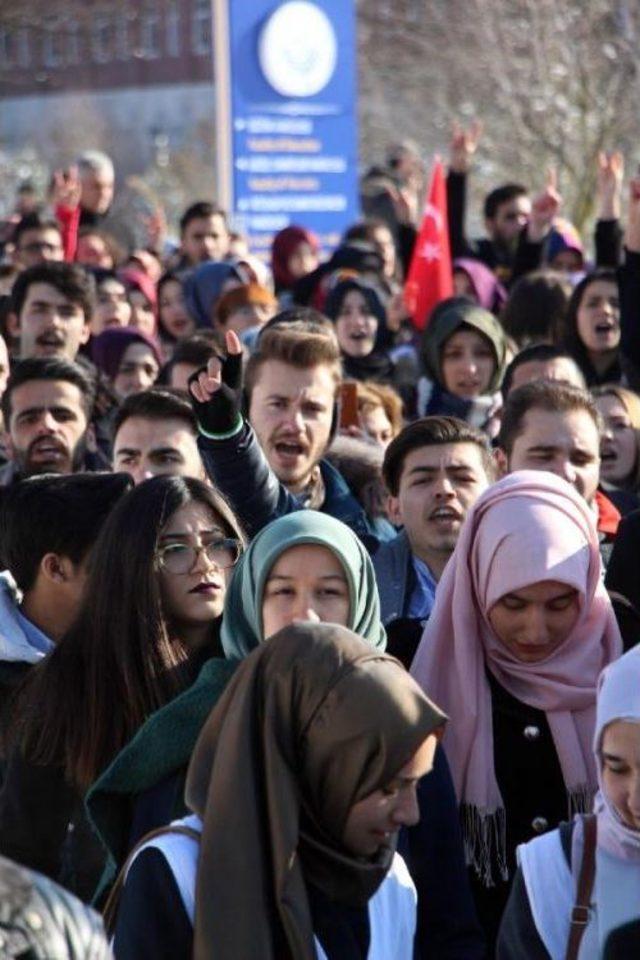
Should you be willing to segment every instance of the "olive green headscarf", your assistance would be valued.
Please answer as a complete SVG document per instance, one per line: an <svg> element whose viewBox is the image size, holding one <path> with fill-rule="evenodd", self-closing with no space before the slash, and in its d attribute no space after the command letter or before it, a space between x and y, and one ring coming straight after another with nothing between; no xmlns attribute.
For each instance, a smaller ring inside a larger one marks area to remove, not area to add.
<svg viewBox="0 0 640 960"><path fill-rule="evenodd" d="M441 366L442 349L447 340L462 326L470 327L487 338L491 345L495 356L495 370L487 390L489 394L496 392L500 385L504 373L507 343L505 334L497 318L488 311L463 297L454 297L444 301L435 308L423 336L421 347L422 360L428 377L444 387Z"/></svg>
<svg viewBox="0 0 640 960"><path fill-rule="evenodd" d="M346 576L349 595L349 621L346 626L368 643L382 650L386 648L386 635L380 617L380 601L373 566L365 547L351 529L337 519L316 510L300 510L277 519L260 531L236 566L226 596L221 635L222 646L228 659L241 660L264 641L262 626L262 604L265 586L269 573L278 559L288 548L305 544L317 544L328 548L342 564Z"/></svg>

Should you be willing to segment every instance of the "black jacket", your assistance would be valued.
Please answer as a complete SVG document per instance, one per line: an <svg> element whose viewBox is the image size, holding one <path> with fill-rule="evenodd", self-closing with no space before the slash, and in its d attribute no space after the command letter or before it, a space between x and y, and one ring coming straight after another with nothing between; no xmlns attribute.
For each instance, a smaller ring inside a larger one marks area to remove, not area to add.
<svg viewBox="0 0 640 960"><path fill-rule="evenodd" d="M251 426L246 422L236 435L224 440L215 440L199 435L198 444L207 474L218 489L228 499L251 540L271 520L302 508L302 504L280 482L270 467ZM347 524L370 549L377 544L377 539L364 511L350 490L341 474L326 460L320 460L320 468L325 488L325 499L321 510Z"/></svg>
<svg viewBox="0 0 640 960"><path fill-rule="evenodd" d="M621 520L606 571L605 585L610 594L622 634L625 652L640 641L640 510L634 510Z"/></svg>
<svg viewBox="0 0 640 960"><path fill-rule="evenodd" d="M105 852L89 822L81 796L65 780L61 769L54 766L40 766L26 762L17 751L10 754L0 801L0 854L48 876L68 889L85 901L90 900L104 868Z"/></svg>
<svg viewBox="0 0 640 960"><path fill-rule="evenodd" d="M485 887L472 870L472 886L479 917L492 950L495 944L501 917L505 907L516 870L516 847L542 833L555 828L567 817L567 792L555 746L545 713L527 705L514 697L498 684L492 675L488 674L491 693L495 774L506 814L506 852L509 881L497 879L494 887ZM493 873L497 878L497 865L493 864Z"/></svg>
<svg viewBox="0 0 640 960"><path fill-rule="evenodd" d="M421 780L418 786L420 821L415 826L401 831L398 848L406 862L418 893L418 910L415 949L415 960L482 960L486 955L485 940L476 915L466 869L455 791L444 751L439 747L435 754L433 771Z"/></svg>
<svg viewBox="0 0 640 960"><path fill-rule="evenodd" d="M504 284L511 282L514 266L516 251L496 245L492 240L485 238L470 240L465 233L467 178L466 174L449 171L447 178L447 204L450 246L452 259L470 257L481 261L495 273Z"/></svg>

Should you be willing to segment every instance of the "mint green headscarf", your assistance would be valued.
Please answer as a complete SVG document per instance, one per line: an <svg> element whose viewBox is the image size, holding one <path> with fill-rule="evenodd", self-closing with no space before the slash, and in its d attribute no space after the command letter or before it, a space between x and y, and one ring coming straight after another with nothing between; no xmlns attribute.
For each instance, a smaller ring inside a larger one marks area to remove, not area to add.
<svg viewBox="0 0 640 960"><path fill-rule="evenodd" d="M347 581L349 594L349 622L345 625L371 645L383 650L386 646L386 635L380 617L380 603L373 565L365 548L356 535L342 522L326 514L313 510L298 510L275 520L258 533L236 566L226 596L221 635L222 646L228 659L233 660L243 659L264 640L262 632L262 600L268 575L279 557L289 548L304 544L319 544L331 550L343 566Z"/></svg>

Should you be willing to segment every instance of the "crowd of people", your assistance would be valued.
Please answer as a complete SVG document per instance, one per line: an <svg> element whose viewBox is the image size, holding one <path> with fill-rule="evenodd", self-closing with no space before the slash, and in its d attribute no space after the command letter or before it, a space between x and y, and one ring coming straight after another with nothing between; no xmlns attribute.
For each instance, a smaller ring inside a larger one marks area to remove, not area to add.
<svg viewBox="0 0 640 960"><path fill-rule="evenodd" d="M618 152L598 157L594 252L565 217L553 172L537 194L518 183L500 184L484 199L484 238L466 236L466 197L482 130L454 128L446 177L453 292L416 325L402 297L424 198L424 171L416 147L404 141L362 179L362 217L327 256L305 225L289 225L274 237L269 264L258 259L215 202L197 200L184 211L174 243L154 219L145 248L124 250L112 231L113 163L95 150L53 175L47 198L23 192L2 242L0 269L0 386L3 435L0 476L0 955L70 958L265 960L612 960L639 955L640 945L640 177L623 190L624 164Z"/></svg>

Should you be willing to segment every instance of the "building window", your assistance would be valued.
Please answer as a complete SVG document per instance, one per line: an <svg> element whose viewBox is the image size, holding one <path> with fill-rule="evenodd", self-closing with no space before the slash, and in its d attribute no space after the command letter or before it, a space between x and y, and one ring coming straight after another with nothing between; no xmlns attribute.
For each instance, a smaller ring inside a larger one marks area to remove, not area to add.
<svg viewBox="0 0 640 960"><path fill-rule="evenodd" d="M82 59L81 46L80 25L77 19L73 18L69 18L66 23L65 27L66 43L66 63L68 66L79 65Z"/></svg>
<svg viewBox="0 0 640 960"><path fill-rule="evenodd" d="M115 55L117 59L125 62L131 60L133 56L133 52L131 40L134 32L134 23L137 18L135 13L122 10L119 10L115 25Z"/></svg>
<svg viewBox="0 0 640 960"><path fill-rule="evenodd" d="M16 37L16 65L24 69L28 69L31 65L31 49L29 28L23 25L18 31Z"/></svg>
<svg viewBox="0 0 640 960"><path fill-rule="evenodd" d="M50 17L45 20L42 44L42 59L43 65L47 68L56 68L64 65L65 59L65 52L64 35L61 21L59 17Z"/></svg>
<svg viewBox="0 0 640 960"><path fill-rule="evenodd" d="M93 61L101 64L108 63L112 58L112 27L110 19L107 14L98 14L94 20L91 32L91 52Z"/></svg>
<svg viewBox="0 0 640 960"><path fill-rule="evenodd" d="M8 70L14 67L13 59L15 52L15 36L11 31L4 27L0 27L0 70Z"/></svg>
<svg viewBox="0 0 640 960"><path fill-rule="evenodd" d="M159 57L161 52L160 20L160 16L152 7L148 7L141 16L140 37L141 56L148 59L155 59Z"/></svg>
<svg viewBox="0 0 640 960"><path fill-rule="evenodd" d="M212 50L212 5L210 0L194 0L194 4L192 13L191 34L191 40L192 52L199 56L210 55Z"/></svg>
<svg viewBox="0 0 640 960"><path fill-rule="evenodd" d="M181 25L180 12L180 8L178 0L171 0L168 5L166 16L166 52L169 57L180 57L180 31Z"/></svg>

